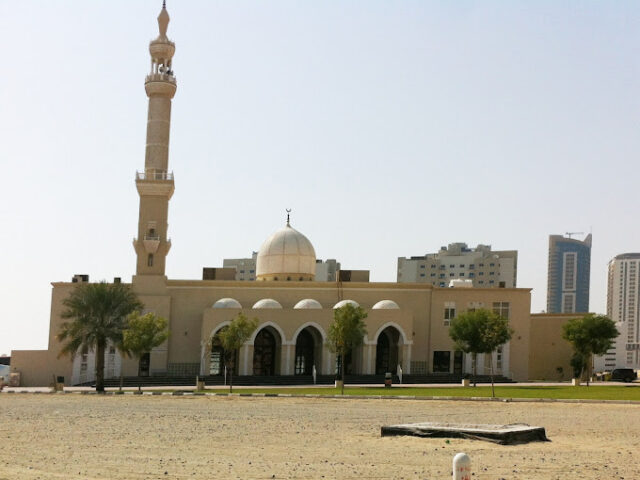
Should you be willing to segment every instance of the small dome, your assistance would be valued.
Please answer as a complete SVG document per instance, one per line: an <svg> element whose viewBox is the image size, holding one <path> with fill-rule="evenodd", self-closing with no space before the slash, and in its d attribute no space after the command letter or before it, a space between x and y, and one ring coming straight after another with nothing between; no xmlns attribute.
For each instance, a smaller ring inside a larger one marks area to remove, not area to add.
<svg viewBox="0 0 640 480"><path fill-rule="evenodd" d="M242 307L240 303L236 300L232 298L224 298L220 299L214 303L213 308L234 308L241 309Z"/></svg>
<svg viewBox="0 0 640 480"><path fill-rule="evenodd" d="M252 308L255 309L282 309L282 308L281 304L277 301L276 300L267 298L268 299L262 299L255 303Z"/></svg>
<svg viewBox="0 0 640 480"><path fill-rule="evenodd" d="M287 221L287 225L270 236L262 245L257 256L256 265L256 280L305 281L315 279L316 259L315 251L310 241L304 235L293 228Z"/></svg>
<svg viewBox="0 0 640 480"><path fill-rule="evenodd" d="M347 304L350 304L354 306L354 307L358 307L359 305L358 303L354 301L349 299L346 299L339 302L334 305L333 309L337 309L342 307Z"/></svg>
<svg viewBox="0 0 640 480"><path fill-rule="evenodd" d="M397 303L391 300L382 300L378 302L372 307L373 310L380 309L398 309L400 308Z"/></svg>
<svg viewBox="0 0 640 480"><path fill-rule="evenodd" d="M303 299L298 302L294 307L294 309L322 309L322 306L317 300L313 299Z"/></svg>

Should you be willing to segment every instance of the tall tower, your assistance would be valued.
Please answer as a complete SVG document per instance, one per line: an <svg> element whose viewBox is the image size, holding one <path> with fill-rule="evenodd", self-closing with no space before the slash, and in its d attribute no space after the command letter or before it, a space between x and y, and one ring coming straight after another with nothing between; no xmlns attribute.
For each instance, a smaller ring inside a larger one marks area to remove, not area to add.
<svg viewBox="0 0 640 480"><path fill-rule="evenodd" d="M140 198L138 230L138 236L133 242L137 257L136 275L164 275L166 258L171 246L171 241L167 238L169 201L174 191L173 173L168 171L168 162L170 127L171 103L177 88L176 79L172 70L172 59L175 52L175 44L166 37L167 30L170 19L164 2L158 18L159 36L150 42L149 49L151 57L151 70L145 81L145 89L149 100L145 160L145 172L136 172L136 185Z"/></svg>
<svg viewBox="0 0 640 480"><path fill-rule="evenodd" d="M605 354L605 367L610 369L627 367L638 368L640 364L640 253L625 253L617 256L609 262L608 273L607 316L615 321L620 334L616 341L615 348Z"/></svg>
<svg viewBox="0 0 640 480"><path fill-rule="evenodd" d="M592 235L588 234L583 241L556 235L549 235L548 278L547 313L574 313L578 312L585 313L589 311L590 269Z"/></svg>

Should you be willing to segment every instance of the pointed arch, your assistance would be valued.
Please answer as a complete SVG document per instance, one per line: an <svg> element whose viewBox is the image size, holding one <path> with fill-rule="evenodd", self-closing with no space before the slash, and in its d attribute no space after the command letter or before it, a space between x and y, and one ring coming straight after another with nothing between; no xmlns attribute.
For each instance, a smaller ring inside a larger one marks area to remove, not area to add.
<svg viewBox="0 0 640 480"><path fill-rule="evenodd" d="M267 327L271 327L279 333L280 337L281 344L285 345L289 344L286 341L286 337L281 327L277 324L271 321L260 324L253 333L250 339L245 343L253 345L258 334L262 330Z"/></svg>
<svg viewBox="0 0 640 480"><path fill-rule="evenodd" d="M298 336L304 329L308 327L312 327L316 329L320 334L322 338L323 344L326 343L327 339L326 333L322 327L318 323L309 321L303 324L296 330L292 337L291 342L295 345Z"/></svg>
<svg viewBox="0 0 640 480"><path fill-rule="evenodd" d="M407 337L402 327L395 322L387 322L377 329L372 342L375 344L377 344L380 335L386 328L391 327L397 329L400 334L401 338L402 338L403 344L412 344L412 341L407 341Z"/></svg>
<svg viewBox="0 0 640 480"><path fill-rule="evenodd" d="M217 333L222 329L227 326L230 325L231 321L224 321L214 327L214 328L211 332L209 339L213 338L215 335Z"/></svg>

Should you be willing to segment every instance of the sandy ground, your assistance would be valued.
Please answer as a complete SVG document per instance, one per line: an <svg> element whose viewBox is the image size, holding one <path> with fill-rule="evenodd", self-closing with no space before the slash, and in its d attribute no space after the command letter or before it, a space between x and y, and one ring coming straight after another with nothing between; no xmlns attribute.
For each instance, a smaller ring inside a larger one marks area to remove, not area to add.
<svg viewBox="0 0 640 480"><path fill-rule="evenodd" d="M0 479L335 479L451 479L451 458L462 450L471 456L475 479L631 479L639 476L638 455L640 448L640 405L533 403L494 403L490 402L289 398L127 396L0 394ZM423 439L412 437L380 437L381 425L421 421L473 422L498 424L522 422L546 427L551 442L501 447L487 442L455 439Z"/></svg>

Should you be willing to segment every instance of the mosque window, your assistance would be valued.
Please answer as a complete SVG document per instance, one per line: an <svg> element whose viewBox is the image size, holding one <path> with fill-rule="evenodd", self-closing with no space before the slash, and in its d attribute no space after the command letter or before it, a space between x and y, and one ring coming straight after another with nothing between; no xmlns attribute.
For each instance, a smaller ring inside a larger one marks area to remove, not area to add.
<svg viewBox="0 0 640 480"><path fill-rule="evenodd" d="M450 373L450 351L434 351L433 366L433 373Z"/></svg>
<svg viewBox="0 0 640 480"><path fill-rule="evenodd" d="M456 311L455 302L445 302L444 313L444 324L445 326L449 326L452 319L453 320L454 319L456 315Z"/></svg>
<svg viewBox="0 0 640 480"><path fill-rule="evenodd" d="M153 266L153 262L154 258L153 259L153 254L148 254L147 265L148 267L152 267Z"/></svg>
<svg viewBox="0 0 640 480"><path fill-rule="evenodd" d="M287 277L286 280L289 281L291 280L291 277Z"/></svg>

